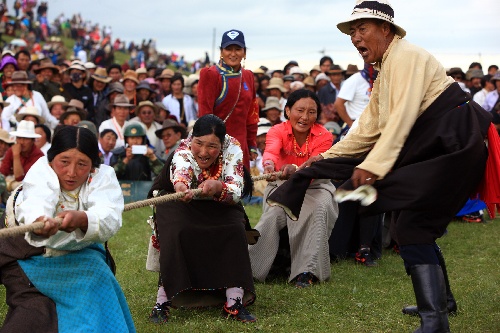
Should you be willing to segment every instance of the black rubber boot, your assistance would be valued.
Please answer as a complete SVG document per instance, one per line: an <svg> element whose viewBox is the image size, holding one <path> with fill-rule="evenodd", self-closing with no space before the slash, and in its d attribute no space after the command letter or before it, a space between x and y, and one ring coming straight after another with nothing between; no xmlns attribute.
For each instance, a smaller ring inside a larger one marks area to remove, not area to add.
<svg viewBox="0 0 500 333"><path fill-rule="evenodd" d="M416 298L419 315L421 319L421 326L413 333L449 333L448 312L447 307L444 278L442 270L439 265L415 265L410 268L413 287Z"/></svg>
<svg viewBox="0 0 500 333"><path fill-rule="evenodd" d="M456 315L457 311L457 304L452 293L448 277L447 270L444 258L442 252L439 250L436 254L443 273L446 290L447 298L447 307L449 315ZM402 309L403 314L417 316L418 312L417 306L407 306Z"/></svg>

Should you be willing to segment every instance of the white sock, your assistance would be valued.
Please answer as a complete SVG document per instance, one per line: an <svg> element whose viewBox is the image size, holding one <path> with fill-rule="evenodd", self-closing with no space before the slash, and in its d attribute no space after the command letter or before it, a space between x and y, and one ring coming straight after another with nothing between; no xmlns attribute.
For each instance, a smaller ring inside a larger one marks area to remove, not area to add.
<svg viewBox="0 0 500 333"><path fill-rule="evenodd" d="M168 299L164 289L163 286L161 286L158 288L157 297L157 304L161 304L160 305L168 301Z"/></svg>
<svg viewBox="0 0 500 333"><path fill-rule="evenodd" d="M227 307L230 307L234 305L236 301L237 298L240 298L242 303L243 303L243 298L244 292L242 288L234 287L232 288L228 288L226 289Z"/></svg>

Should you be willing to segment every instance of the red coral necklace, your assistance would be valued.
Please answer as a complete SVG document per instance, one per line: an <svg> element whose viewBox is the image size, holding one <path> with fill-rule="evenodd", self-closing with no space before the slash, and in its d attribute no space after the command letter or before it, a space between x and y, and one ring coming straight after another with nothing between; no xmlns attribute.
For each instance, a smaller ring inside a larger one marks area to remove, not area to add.
<svg viewBox="0 0 500 333"><path fill-rule="evenodd" d="M219 179L222 173L222 155L219 155L218 159L218 163L214 164L208 168L202 170L202 175L205 180L215 180ZM216 170L217 168L217 172L212 176L209 176Z"/></svg>
<svg viewBox="0 0 500 333"><path fill-rule="evenodd" d="M305 152L301 152L303 151L298 147L298 145L294 135L293 138L293 146L294 152L297 157L302 157L309 156L308 145L309 139L309 135L308 135L305 142Z"/></svg>

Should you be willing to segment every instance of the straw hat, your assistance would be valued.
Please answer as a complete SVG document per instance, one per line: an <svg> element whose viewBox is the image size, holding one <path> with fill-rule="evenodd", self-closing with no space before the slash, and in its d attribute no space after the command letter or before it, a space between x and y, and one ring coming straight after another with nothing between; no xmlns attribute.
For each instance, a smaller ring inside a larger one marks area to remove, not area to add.
<svg viewBox="0 0 500 333"><path fill-rule="evenodd" d="M92 62L87 62L83 65L86 69L90 70L88 69L95 69L97 68L96 64L95 64Z"/></svg>
<svg viewBox="0 0 500 333"><path fill-rule="evenodd" d="M401 27L394 23L394 11L388 0L357 0L356 4L350 17L346 20L337 24L337 28L344 34L350 35L350 26L353 21L360 19L366 18L382 20L390 23L396 27L396 33L402 37L406 36L406 31Z"/></svg>
<svg viewBox="0 0 500 333"><path fill-rule="evenodd" d="M269 84L266 89L268 90L273 89L278 89L283 93L287 92L287 90L284 86L284 82L283 79L279 78L271 78L269 82Z"/></svg>
<svg viewBox="0 0 500 333"><path fill-rule="evenodd" d="M10 135L15 137L28 138L39 138L42 136L35 132L35 126L34 122L31 121L21 120L18 125L16 131L14 131L10 132Z"/></svg>
<svg viewBox="0 0 500 333"><path fill-rule="evenodd" d="M261 136L259 135L267 134L270 129L272 126L272 125L267 118L260 118L258 123L258 127L256 136Z"/></svg>
<svg viewBox="0 0 500 333"><path fill-rule="evenodd" d="M15 143L15 139L10 136L9 132L3 129L0 129L0 140L8 144L12 144Z"/></svg>
<svg viewBox="0 0 500 333"><path fill-rule="evenodd" d="M41 116L38 110L35 106L28 106L23 108L22 108L20 112L15 115L16 120L19 122L24 119L24 117L28 116L32 116L38 119L38 124L44 124L45 122L45 118Z"/></svg>
<svg viewBox="0 0 500 333"><path fill-rule="evenodd" d="M66 102L64 97L60 95L56 95L52 97L51 101L47 103L47 105L50 111L51 107L57 104L61 104L63 107L64 108L68 106L68 103Z"/></svg>
<svg viewBox="0 0 500 333"><path fill-rule="evenodd" d="M33 82L28 79L28 76L26 72L24 71L15 71L12 75L11 81L6 83L6 85L20 84L24 84L31 85Z"/></svg>
<svg viewBox="0 0 500 333"><path fill-rule="evenodd" d="M147 69L143 67L141 67L137 69L136 68L135 72L137 75L142 74L147 74Z"/></svg>
<svg viewBox="0 0 500 333"><path fill-rule="evenodd" d="M130 80L136 83L137 84L139 84L139 82L137 78L137 73L134 71L129 69L129 70L126 71L123 77L122 82L123 84L126 80Z"/></svg>
<svg viewBox="0 0 500 333"><path fill-rule="evenodd" d="M161 73L161 75L157 76L156 79L158 80L167 79L171 79L174 75L175 74L174 71L168 68L166 69L164 69Z"/></svg>
<svg viewBox="0 0 500 333"><path fill-rule="evenodd" d="M79 70L83 72L85 72L87 71L85 67L80 62L74 61L73 61L71 65L64 71L71 71L73 69Z"/></svg>
<svg viewBox="0 0 500 333"><path fill-rule="evenodd" d="M315 65L309 72L309 73L311 76L312 72L317 71L315 72L321 73L322 71L319 65Z"/></svg>
<svg viewBox="0 0 500 333"><path fill-rule="evenodd" d="M144 101L141 101L136 107L134 111L137 116L139 114L141 109L145 106L149 106L152 108L153 108L154 113L158 112L157 111L157 106L150 101L148 100Z"/></svg>
<svg viewBox="0 0 500 333"><path fill-rule="evenodd" d="M180 126L178 122L172 119L168 118L164 120L164 121L161 129L155 131L155 135L159 138L161 139L162 132L166 129L171 128L173 128L181 132L181 136L183 139L186 135L186 129L182 126Z"/></svg>
<svg viewBox="0 0 500 333"><path fill-rule="evenodd" d="M310 86L314 87L316 85L315 82L314 78L311 76L306 77L303 81L303 82L305 85L306 86Z"/></svg>
<svg viewBox="0 0 500 333"><path fill-rule="evenodd" d="M262 110L262 111L266 111L272 109L276 109L280 111L283 111L279 103L279 99L278 98L273 96L269 96L266 100L265 106Z"/></svg>
<svg viewBox="0 0 500 333"><path fill-rule="evenodd" d="M95 72L91 76L93 79L104 83L108 83L113 79L109 77L108 76L107 72L105 68L97 68Z"/></svg>
<svg viewBox="0 0 500 333"><path fill-rule="evenodd" d="M315 79L315 80L316 85L320 80L325 80L329 82L332 80L324 73L321 73L317 75Z"/></svg>

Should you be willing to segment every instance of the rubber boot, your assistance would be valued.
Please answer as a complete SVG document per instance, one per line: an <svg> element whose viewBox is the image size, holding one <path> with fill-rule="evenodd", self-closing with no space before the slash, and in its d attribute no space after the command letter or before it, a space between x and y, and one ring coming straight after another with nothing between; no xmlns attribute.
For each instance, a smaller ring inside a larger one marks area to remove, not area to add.
<svg viewBox="0 0 500 333"><path fill-rule="evenodd" d="M457 311L457 304L452 293L448 277L447 270L444 258L441 250L436 252L444 277L444 280L446 289L447 299L447 307L449 315L456 315ZM411 315L416 316L418 315L418 311L417 306L407 306L402 309L403 314Z"/></svg>
<svg viewBox="0 0 500 333"><path fill-rule="evenodd" d="M448 314L444 278L442 270L439 265L415 265L410 268L413 287L416 298L419 315L421 319L421 325L414 333L450 333L448 318Z"/></svg>

